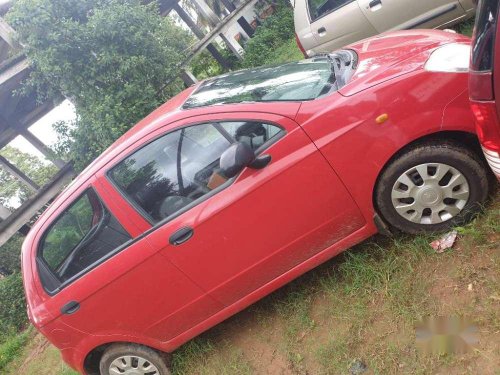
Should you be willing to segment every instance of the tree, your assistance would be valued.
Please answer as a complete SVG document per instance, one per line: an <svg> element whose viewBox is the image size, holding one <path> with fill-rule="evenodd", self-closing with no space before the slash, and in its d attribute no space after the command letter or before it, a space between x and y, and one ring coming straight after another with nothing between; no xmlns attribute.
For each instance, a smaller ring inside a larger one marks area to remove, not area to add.
<svg viewBox="0 0 500 375"><path fill-rule="evenodd" d="M36 90L40 100L52 99L61 93L75 104L77 115L76 126L57 126L63 146L58 149L67 149L77 169L81 169L101 153L115 140L139 120L179 90L180 84L162 91L164 84L177 76L180 63L192 40L188 32L177 26L169 18L160 16L156 3L145 4L138 0L18 0L8 13L7 20L17 32L33 69L25 86L25 91Z"/></svg>

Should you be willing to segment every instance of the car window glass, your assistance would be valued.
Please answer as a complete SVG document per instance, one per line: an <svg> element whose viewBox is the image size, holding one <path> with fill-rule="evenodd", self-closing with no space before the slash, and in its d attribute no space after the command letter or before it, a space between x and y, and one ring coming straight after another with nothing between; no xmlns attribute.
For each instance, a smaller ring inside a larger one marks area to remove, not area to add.
<svg viewBox="0 0 500 375"><path fill-rule="evenodd" d="M488 71L492 69L493 65L494 43L497 26L498 9L499 5L498 0L482 0L479 4L479 6L476 17L474 37L472 44L472 57L471 66L474 71Z"/></svg>
<svg viewBox="0 0 500 375"><path fill-rule="evenodd" d="M145 212L153 222L157 222L175 213L220 185L212 182L213 178L225 183L225 179L219 173L219 159L222 154L231 144L231 140L227 139L213 124L203 124L180 129L170 133L152 142L125 159L110 171L110 176L113 181L128 198Z"/></svg>
<svg viewBox="0 0 500 375"><path fill-rule="evenodd" d="M330 12L339 8L353 1L354 0L308 0L309 12L311 21L314 21Z"/></svg>
<svg viewBox="0 0 500 375"><path fill-rule="evenodd" d="M223 185L228 180L220 170L219 161L222 154L233 142L245 142L255 150L273 139L278 139L284 130L275 125L252 121L235 121L210 124L201 124L178 129L153 141L126 158L109 171L109 177L130 202L138 207L149 220L156 223L174 214Z"/></svg>
<svg viewBox="0 0 500 375"><path fill-rule="evenodd" d="M332 65L330 59L326 56L319 56L305 60L293 62L276 66L269 66L247 69L226 74L203 82L183 104L184 109L223 104L249 102L274 102L279 101L288 102L313 100L330 92L336 79L332 74Z"/></svg>
<svg viewBox="0 0 500 375"><path fill-rule="evenodd" d="M44 236L41 245L41 257L60 282L64 282L104 258L111 252L129 240L130 236L102 203L94 191L90 190L83 195L56 219Z"/></svg>
<svg viewBox="0 0 500 375"><path fill-rule="evenodd" d="M280 127L274 125L257 122L250 122L244 121L242 122L229 122L221 123L221 126L238 142L242 142L247 144L254 150L256 150L268 141L284 132Z"/></svg>

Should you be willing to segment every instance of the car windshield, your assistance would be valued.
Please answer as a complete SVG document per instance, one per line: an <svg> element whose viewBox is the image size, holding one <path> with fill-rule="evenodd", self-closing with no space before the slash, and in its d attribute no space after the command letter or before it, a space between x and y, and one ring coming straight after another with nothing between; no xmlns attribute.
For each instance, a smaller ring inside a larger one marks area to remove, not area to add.
<svg viewBox="0 0 500 375"><path fill-rule="evenodd" d="M256 68L230 73L204 82L187 100L183 105L184 109L220 104L250 102L289 101L303 101L315 99L331 91L335 86L335 76L333 72L331 59L327 55L306 60L275 66Z"/></svg>

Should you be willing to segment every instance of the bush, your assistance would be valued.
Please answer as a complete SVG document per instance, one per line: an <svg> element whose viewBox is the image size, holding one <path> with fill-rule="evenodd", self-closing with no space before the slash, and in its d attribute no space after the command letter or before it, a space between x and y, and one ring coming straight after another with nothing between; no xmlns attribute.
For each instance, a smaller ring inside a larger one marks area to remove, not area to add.
<svg viewBox="0 0 500 375"><path fill-rule="evenodd" d="M261 25L257 27L254 36L247 43L245 47L245 55L240 67L245 68L260 66L269 62L269 56L272 56L274 51L290 41L294 36L294 31L293 10L286 0L280 0L274 4L275 8L275 12L263 21Z"/></svg>
<svg viewBox="0 0 500 375"><path fill-rule="evenodd" d="M20 271L20 258L21 248L24 238L19 234L17 233L7 241L4 245L0 246L0 274L6 276Z"/></svg>
<svg viewBox="0 0 500 375"><path fill-rule="evenodd" d="M12 330L18 331L25 327L28 321L26 311L26 301L21 276L19 272L0 280L0 324L4 332Z"/></svg>

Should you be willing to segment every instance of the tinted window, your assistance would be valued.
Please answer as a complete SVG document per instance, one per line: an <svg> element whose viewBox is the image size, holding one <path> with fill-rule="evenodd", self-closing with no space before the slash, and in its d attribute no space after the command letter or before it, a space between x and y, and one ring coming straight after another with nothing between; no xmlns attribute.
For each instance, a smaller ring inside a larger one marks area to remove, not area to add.
<svg viewBox="0 0 500 375"><path fill-rule="evenodd" d="M110 171L109 176L122 192L137 206L141 209L152 222L156 223L170 216L224 184L227 180L220 171L219 160L223 152L234 142L238 141L245 142L256 149L272 138L277 136L282 131L279 127L255 122L230 122L221 124L204 124L183 128L172 132L150 143L122 161Z"/></svg>
<svg viewBox="0 0 500 375"><path fill-rule="evenodd" d="M480 0L476 17L474 36L474 39L472 43L472 69L476 71L488 71L492 69L493 65L494 46L497 24L498 0Z"/></svg>
<svg viewBox="0 0 500 375"><path fill-rule="evenodd" d="M307 0L308 4L311 21L314 21L331 12L353 1L354 0Z"/></svg>
<svg viewBox="0 0 500 375"><path fill-rule="evenodd" d="M248 102L291 101L301 101L314 99L329 92L336 78L332 74L332 66L328 57L323 56L302 61L276 66L251 69L230 73L204 82L186 101L182 108L191 108L219 104Z"/></svg>
<svg viewBox="0 0 500 375"><path fill-rule="evenodd" d="M62 214L58 217L44 236L41 246L41 257L60 282L64 282L97 262L130 239L129 235L102 203L98 196L90 189L75 202Z"/></svg>

